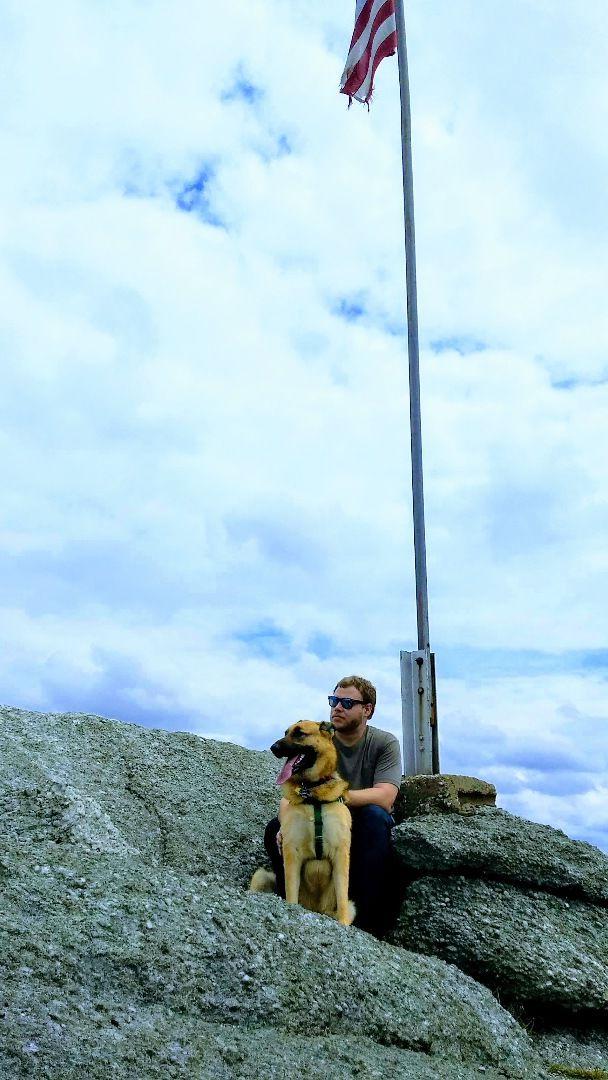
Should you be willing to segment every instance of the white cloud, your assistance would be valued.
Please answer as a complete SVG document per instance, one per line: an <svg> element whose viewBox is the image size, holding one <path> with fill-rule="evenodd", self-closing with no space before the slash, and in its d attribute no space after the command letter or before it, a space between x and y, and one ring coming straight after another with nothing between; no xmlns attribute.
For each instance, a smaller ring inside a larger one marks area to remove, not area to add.
<svg viewBox="0 0 608 1080"><path fill-rule="evenodd" d="M362 670L376 680L382 697L377 721L399 732L398 650L415 644L396 64L381 65L372 110L350 109L336 91L352 24L352 6L232 0L216 17L191 0L173 4L64 2L7 6L3 28L12 50L4 91L1 255L3 379L2 403L4 648L0 684L5 701L30 707L83 709L265 745L293 715L323 716L325 693L345 671ZM576 16L566 0L519 0L513 5L444 1L407 10L413 99L431 633L439 664L439 703L446 760L502 782L510 807L608 843L604 822L605 752L606 461L607 237L604 216L608 87L601 46L604 6L590 1ZM524 764L520 752L540 717L565 756L551 759L539 733ZM484 732L465 755L455 752L468 723ZM576 746L582 715L590 746ZM504 677L515 656L521 678ZM472 657L480 682L471 686Z"/></svg>

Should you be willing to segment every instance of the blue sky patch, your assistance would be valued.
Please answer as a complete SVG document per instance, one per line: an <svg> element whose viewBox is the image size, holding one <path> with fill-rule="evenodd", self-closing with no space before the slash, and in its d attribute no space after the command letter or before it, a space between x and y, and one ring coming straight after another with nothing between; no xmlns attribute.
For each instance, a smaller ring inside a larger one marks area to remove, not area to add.
<svg viewBox="0 0 608 1080"><path fill-rule="evenodd" d="M604 649L598 649L594 650L586 651L580 653L580 666L585 669L596 671L603 671L608 677L608 650Z"/></svg>
<svg viewBox="0 0 608 1080"><path fill-rule="evenodd" d="M288 634L275 624L269 621L263 621L234 635L235 639L245 645L252 656L283 662L294 658L292 639Z"/></svg>
<svg viewBox="0 0 608 1080"><path fill-rule="evenodd" d="M454 351L458 353L462 356L484 351L488 349L489 345L474 338L465 335L461 336L457 336L434 339L430 344L430 348L436 353L440 353L450 351Z"/></svg>
<svg viewBox="0 0 608 1080"><path fill-rule="evenodd" d="M589 387L593 387L605 385L608 381L608 377L602 376L595 378L571 376L567 376L559 379L552 379L551 384L552 388L566 391L576 389L582 386Z"/></svg>
<svg viewBox="0 0 608 1080"><path fill-rule="evenodd" d="M356 322L365 314L366 310L362 297L340 297L333 307L333 313L349 322Z"/></svg>
<svg viewBox="0 0 608 1080"><path fill-rule="evenodd" d="M446 678L465 678L473 683L497 678L558 675L567 670L571 671L591 670L608 674L608 650L570 650L566 652L547 652L529 649L491 649L444 646L439 650L438 661L440 668L440 676Z"/></svg>
<svg viewBox="0 0 608 1080"><path fill-rule="evenodd" d="M330 636L319 632L312 635L309 639L307 645L308 650L319 659L323 660L327 659L331 656L336 655L337 651L336 644Z"/></svg>
<svg viewBox="0 0 608 1080"><path fill-rule="evenodd" d="M218 227L225 227L224 223L212 209L208 187L214 176L214 171L210 165L203 165L195 177L180 186L176 185L174 189L175 204L180 211L187 213L194 213L202 218L208 224Z"/></svg>
<svg viewBox="0 0 608 1080"><path fill-rule="evenodd" d="M148 727L174 731L188 731L200 725L211 725L211 718L196 710L185 710L162 683L156 681L148 675L138 660L114 650L96 647L92 649L92 658L100 669L92 678L78 677L62 668L61 662L52 658L44 665L40 681L43 694L44 708L50 711L90 713ZM31 707L40 708L40 701L32 700Z"/></svg>
<svg viewBox="0 0 608 1080"><path fill-rule="evenodd" d="M259 139L253 147L257 155L266 163L289 156L293 151L292 145L288 136L286 133L277 134L271 130L264 134L263 138Z"/></svg>
<svg viewBox="0 0 608 1080"><path fill-rule="evenodd" d="M226 516L225 523L228 534L232 540L238 544L255 541L264 559L280 565L297 568L307 574L318 574L323 564L319 542L309 529L304 529L295 508L285 509L283 518L274 520L234 514Z"/></svg>
<svg viewBox="0 0 608 1080"><path fill-rule="evenodd" d="M581 380L574 377L566 378L552 381L552 388L560 390L570 390L575 388L581 384Z"/></svg>
<svg viewBox="0 0 608 1080"><path fill-rule="evenodd" d="M292 145L288 137L284 132L277 139L277 156L286 156L292 153L293 151Z"/></svg>
<svg viewBox="0 0 608 1080"><path fill-rule="evenodd" d="M188 212L198 207L209 198L206 193L207 188L213 172L209 166L204 166L196 177L192 181L188 183L177 193L176 202L180 209Z"/></svg>
<svg viewBox="0 0 608 1080"><path fill-rule="evenodd" d="M158 171L152 176L147 175L139 161L130 163L130 175L121 187L124 197L150 199L164 197L169 192L178 210L187 213L194 213L211 226L226 228L225 224L212 208L209 187L215 176L214 166L209 162L203 162L195 175L187 180L182 177L167 178Z"/></svg>
<svg viewBox="0 0 608 1080"><path fill-rule="evenodd" d="M241 69L237 74L231 86L221 94L221 100L227 102L240 100L251 106L257 105L263 98L265 93L263 88L252 82Z"/></svg>

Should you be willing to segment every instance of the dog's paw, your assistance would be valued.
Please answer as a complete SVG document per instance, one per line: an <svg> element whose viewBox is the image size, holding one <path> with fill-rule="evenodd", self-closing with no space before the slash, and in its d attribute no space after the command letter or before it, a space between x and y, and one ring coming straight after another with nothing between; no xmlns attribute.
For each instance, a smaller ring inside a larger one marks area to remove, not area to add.
<svg viewBox="0 0 608 1080"><path fill-rule="evenodd" d="M274 873L263 868L259 868L254 874L249 887L249 891L254 892L274 892L276 884L276 877Z"/></svg>
<svg viewBox="0 0 608 1080"><path fill-rule="evenodd" d="M356 909L354 903L349 899L347 906L345 917L341 917L337 912L333 915L341 925L348 926L352 924L356 916Z"/></svg>

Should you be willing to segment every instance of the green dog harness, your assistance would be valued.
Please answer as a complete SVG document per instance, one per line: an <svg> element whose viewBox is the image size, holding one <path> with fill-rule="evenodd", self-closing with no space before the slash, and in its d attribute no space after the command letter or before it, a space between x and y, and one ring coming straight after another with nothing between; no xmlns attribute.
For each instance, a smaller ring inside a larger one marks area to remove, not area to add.
<svg viewBox="0 0 608 1080"><path fill-rule="evenodd" d="M322 804L315 802L313 803L314 813L315 843L315 856L317 860L322 859L323 855L323 831L322 808Z"/></svg>
<svg viewBox="0 0 608 1080"><path fill-rule="evenodd" d="M315 799L310 789L311 786L316 786L324 781L318 781L311 785L304 782L300 787L299 794L305 804L312 805L314 813L314 829L315 851L315 857L318 861L323 858L323 830L322 807L324 803ZM345 803L345 799L341 796L337 799L325 802L333 803L336 802Z"/></svg>

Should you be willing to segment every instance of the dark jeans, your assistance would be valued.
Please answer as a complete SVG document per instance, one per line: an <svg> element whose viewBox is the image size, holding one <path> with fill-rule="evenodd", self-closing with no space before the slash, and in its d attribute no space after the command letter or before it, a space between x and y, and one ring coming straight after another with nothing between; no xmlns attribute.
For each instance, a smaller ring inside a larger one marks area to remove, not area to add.
<svg viewBox="0 0 608 1080"><path fill-rule="evenodd" d="M392 927L399 911L399 876L391 831L395 821L389 813L377 805L370 804L362 807L351 808L352 826L349 896L355 903L357 913L354 925L379 937L384 936ZM285 885L283 859L277 848L276 836L280 828L278 818L273 818L266 828L264 843L277 879L276 892L285 899Z"/></svg>

